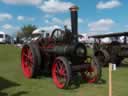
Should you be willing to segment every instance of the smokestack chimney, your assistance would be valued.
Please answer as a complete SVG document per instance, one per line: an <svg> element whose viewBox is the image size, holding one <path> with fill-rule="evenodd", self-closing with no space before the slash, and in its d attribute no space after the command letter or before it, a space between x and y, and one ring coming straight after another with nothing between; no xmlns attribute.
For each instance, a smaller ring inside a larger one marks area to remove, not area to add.
<svg viewBox="0 0 128 96"><path fill-rule="evenodd" d="M77 6L73 6L70 8L71 16L71 26L73 35L73 39L74 41L72 42L77 43L78 41L78 16L77 12L78 8Z"/></svg>

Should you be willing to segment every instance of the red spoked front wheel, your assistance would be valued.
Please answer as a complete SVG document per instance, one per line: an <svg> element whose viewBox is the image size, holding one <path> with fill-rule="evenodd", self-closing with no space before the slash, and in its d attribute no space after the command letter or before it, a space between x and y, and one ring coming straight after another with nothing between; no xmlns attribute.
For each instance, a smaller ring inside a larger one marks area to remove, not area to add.
<svg viewBox="0 0 128 96"><path fill-rule="evenodd" d="M54 82L57 87L63 89L63 88L67 88L69 85L71 78L71 70L70 65L68 61L65 57L57 57L55 60L55 61L52 67L52 77Z"/></svg>
<svg viewBox="0 0 128 96"><path fill-rule="evenodd" d="M81 74L82 78L88 82L89 83L95 83L101 78L102 68L101 70L101 65L98 61L98 60L95 59L97 58L93 58L92 63L91 63L89 67L88 65L88 68L84 71L86 72L81 72Z"/></svg>

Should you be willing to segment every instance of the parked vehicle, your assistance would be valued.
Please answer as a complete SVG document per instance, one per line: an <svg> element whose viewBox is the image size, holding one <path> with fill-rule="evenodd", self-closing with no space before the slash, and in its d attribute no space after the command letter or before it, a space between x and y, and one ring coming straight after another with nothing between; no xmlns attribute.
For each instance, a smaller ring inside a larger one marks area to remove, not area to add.
<svg viewBox="0 0 128 96"><path fill-rule="evenodd" d="M21 54L21 59L22 69L25 76L25 77L29 78L33 78L39 75L41 71L45 73L51 73L54 82L57 87L62 89L64 88L68 88L71 84L74 79L80 74L77 73L80 73L83 79L91 83L96 82L100 79L101 75L101 67L97 60L96 59L92 60L91 61L91 57L87 56L87 51L86 46L78 41L77 21L77 9L79 9L75 6L74 6L70 8L71 14L71 16L72 32L60 29L54 29L50 36L47 32L43 32L44 36L32 41L32 42L23 46Z"/></svg>
<svg viewBox="0 0 128 96"><path fill-rule="evenodd" d="M101 62L103 66L109 65L107 64L110 62L111 62L117 65L118 66L119 66L124 58L128 57L128 32L120 32L116 33L112 33L110 34L98 35L90 36L90 38L94 38L95 40L94 45L93 49L94 47L94 57L100 61L98 62Z"/></svg>
<svg viewBox="0 0 128 96"><path fill-rule="evenodd" d="M0 43L5 44L10 44L12 41L12 39L10 35L9 35L4 32L0 32Z"/></svg>

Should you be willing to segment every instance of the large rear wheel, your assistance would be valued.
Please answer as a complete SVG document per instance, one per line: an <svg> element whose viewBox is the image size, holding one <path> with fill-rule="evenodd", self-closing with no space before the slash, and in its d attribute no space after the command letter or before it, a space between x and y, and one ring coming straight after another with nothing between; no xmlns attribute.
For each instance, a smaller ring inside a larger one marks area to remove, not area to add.
<svg viewBox="0 0 128 96"><path fill-rule="evenodd" d="M55 60L55 61L52 67L52 77L55 84L58 88L64 89L68 88L69 85L71 80L71 68L68 60L64 57L57 57Z"/></svg>
<svg viewBox="0 0 128 96"><path fill-rule="evenodd" d="M39 55L39 52L38 54L36 48L35 50L35 45L32 43L28 44L25 44L22 49L21 58L21 63L23 72L25 77L30 78L36 77L38 75L39 71L39 66L40 68L39 64L40 62L39 61L39 57L38 59Z"/></svg>

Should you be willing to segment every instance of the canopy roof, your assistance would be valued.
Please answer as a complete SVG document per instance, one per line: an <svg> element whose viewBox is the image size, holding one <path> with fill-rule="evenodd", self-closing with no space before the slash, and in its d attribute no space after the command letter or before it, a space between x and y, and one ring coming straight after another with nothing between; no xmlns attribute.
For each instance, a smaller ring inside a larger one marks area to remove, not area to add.
<svg viewBox="0 0 128 96"><path fill-rule="evenodd" d="M89 36L89 38L98 38L111 37L115 37L124 36L128 36L128 32L120 32L116 33L112 33L108 34L96 35Z"/></svg>
<svg viewBox="0 0 128 96"><path fill-rule="evenodd" d="M37 29L32 32L32 34L42 34L46 31L45 30L40 28L41 29Z"/></svg>

